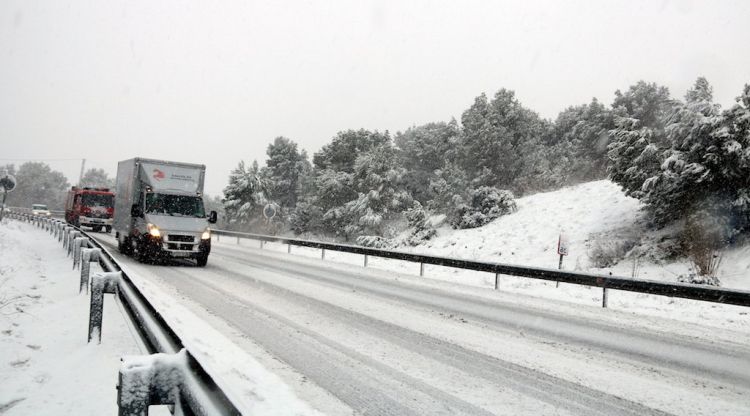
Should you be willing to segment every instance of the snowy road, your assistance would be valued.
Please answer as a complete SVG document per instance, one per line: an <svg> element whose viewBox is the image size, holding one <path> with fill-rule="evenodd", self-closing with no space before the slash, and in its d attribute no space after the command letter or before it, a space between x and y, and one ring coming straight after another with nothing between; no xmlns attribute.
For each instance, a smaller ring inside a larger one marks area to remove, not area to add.
<svg viewBox="0 0 750 416"><path fill-rule="evenodd" d="M331 414L592 414L632 415L663 414L748 414L750 407L750 334L596 308L461 287L373 269L287 254L270 245L262 250L216 242L207 268L197 268L187 264L141 265L116 253L113 238L99 234L98 238L121 260L144 277L149 278L207 320L281 376L304 399L323 412Z"/></svg>

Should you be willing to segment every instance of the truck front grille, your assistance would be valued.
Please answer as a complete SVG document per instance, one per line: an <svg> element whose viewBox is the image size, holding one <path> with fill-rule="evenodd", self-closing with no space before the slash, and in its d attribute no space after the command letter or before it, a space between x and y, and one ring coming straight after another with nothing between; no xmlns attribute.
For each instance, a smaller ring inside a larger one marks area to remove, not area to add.
<svg viewBox="0 0 750 416"><path fill-rule="evenodd" d="M193 244L183 244L171 243L167 243L167 248L171 250L181 250L192 251L194 246Z"/></svg>
<svg viewBox="0 0 750 416"><path fill-rule="evenodd" d="M168 241L183 242L194 242L194 236L186 235L177 235L169 234L168 237Z"/></svg>

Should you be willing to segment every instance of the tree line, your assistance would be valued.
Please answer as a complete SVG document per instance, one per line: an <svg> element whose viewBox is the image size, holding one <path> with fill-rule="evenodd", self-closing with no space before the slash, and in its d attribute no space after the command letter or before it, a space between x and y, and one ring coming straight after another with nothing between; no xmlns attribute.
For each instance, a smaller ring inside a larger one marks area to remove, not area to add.
<svg viewBox="0 0 750 416"><path fill-rule="evenodd" d="M71 186L64 174L51 168L47 163L31 161L21 164L17 170L14 164L0 166L0 175L7 173L14 176L17 181L16 188L8 194L6 205L25 208L31 208L31 204L46 204L50 210L63 210L67 193ZM81 179L80 187L104 187L114 189L114 180L102 169L91 168L87 170Z"/></svg>
<svg viewBox="0 0 750 416"><path fill-rule="evenodd" d="M501 89L491 98L481 93L458 119L415 126L392 136L388 131L350 130L341 131L310 158L293 140L280 136L267 146L265 165L241 161L231 174L223 195L227 222L236 229L279 232L288 230L378 244L385 237L392 237L412 226L415 240L432 235L424 221L413 221L431 214L444 214L448 223L457 228L478 227L515 209L513 197L609 177L628 194L643 201L655 226L703 212L723 221L730 236L747 231L750 208L750 144L748 137L750 95L747 85L733 107L724 111L713 101L711 85L701 76L682 99L673 98L666 87L643 81L615 93L612 104L608 106L594 98L588 103L567 108L551 121L521 104L512 90ZM264 221L261 209L269 203L278 207L278 215L270 222Z"/></svg>

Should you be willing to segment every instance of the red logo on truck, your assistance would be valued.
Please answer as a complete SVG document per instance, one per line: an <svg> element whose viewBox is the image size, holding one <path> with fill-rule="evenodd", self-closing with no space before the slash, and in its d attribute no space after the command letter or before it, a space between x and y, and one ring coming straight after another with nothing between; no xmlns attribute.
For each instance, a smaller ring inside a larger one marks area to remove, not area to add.
<svg viewBox="0 0 750 416"><path fill-rule="evenodd" d="M165 176L164 172L158 169L153 169L153 178L159 181L165 178Z"/></svg>

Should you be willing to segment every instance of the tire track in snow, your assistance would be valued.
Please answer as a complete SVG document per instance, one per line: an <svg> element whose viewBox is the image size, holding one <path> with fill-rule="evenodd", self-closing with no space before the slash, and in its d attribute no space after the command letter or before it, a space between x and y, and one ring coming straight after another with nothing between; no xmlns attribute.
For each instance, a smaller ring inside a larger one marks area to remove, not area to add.
<svg viewBox="0 0 750 416"><path fill-rule="evenodd" d="M270 271L291 273L298 278L304 278L338 287L352 288L389 301L395 301L434 310L439 310L474 319L487 324L507 329L522 330L543 339L553 339L563 342L597 348L608 353L614 352L631 359L680 371L689 370L694 373L708 373L711 377L750 389L750 353L746 349L734 350L672 337L663 337L657 334L582 320L567 316L563 319L549 312L500 303L458 294L449 294L441 290L414 286L395 281L390 282L361 275L356 277L346 276L343 272L307 263L299 264L291 257L282 261L248 251L223 248L221 255L241 263ZM242 256L226 254L226 251L238 251Z"/></svg>
<svg viewBox="0 0 750 416"><path fill-rule="evenodd" d="M445 364L495 385L509 388L538 401L548 403L556 409L564 409L576 415L667 415L667 413L577 384L490 356L423 334L300 294L245 274L238 273L221 266L215 266L220 270L217 274L254 286L258 290L278 296L327 317L342 321L346 325L379 338L420 355ZM212 276L201 275L190 275L228 297L235 297L232 293L223 290L220 283L214 281Z"/></svg>
<svg viewBox="0 0 750 416"><path fill-rule="evenodd" d="M294 368L353 408L356 412L367 415L491 415L491 413L432 387L410 376L396 372L384 365L373 360L334 341L323 337L302 326L264 308L239 300L231 293L196 278L188 267L180 270L164 267L159 274L182 293L206 307L264 347L272 354ZM186 274L193 278L186 280Z"/></svg>

